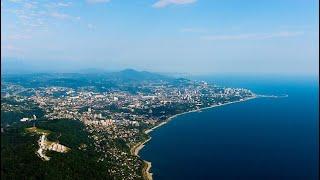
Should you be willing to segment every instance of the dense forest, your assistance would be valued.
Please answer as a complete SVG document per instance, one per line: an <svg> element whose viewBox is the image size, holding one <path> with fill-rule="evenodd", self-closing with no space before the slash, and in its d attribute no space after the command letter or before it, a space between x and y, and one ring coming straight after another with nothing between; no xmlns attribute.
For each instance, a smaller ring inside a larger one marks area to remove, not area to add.
<svg viewBox="0 0 320 180"><path fill-rule="evenodd" d="M97 162L99 155L93 148L91 139L89 139L83 125L79 121L69 120L38 121L35 125L39 128L52 131L51 132L48 138L55 141L58 140L62 144L71 148L71 151L65 154L64 153L48 152L47 154L51 157L50 161L42 161L35 153L38 147L37 141L40 135L27 133L24 128L32 127L34 123L16 123L9 127L5 128L1 135L1 178L4 179L111 179L107 168L108 166L107 161L103 161ZM79 148L85 143L86 148Z"/></svg>

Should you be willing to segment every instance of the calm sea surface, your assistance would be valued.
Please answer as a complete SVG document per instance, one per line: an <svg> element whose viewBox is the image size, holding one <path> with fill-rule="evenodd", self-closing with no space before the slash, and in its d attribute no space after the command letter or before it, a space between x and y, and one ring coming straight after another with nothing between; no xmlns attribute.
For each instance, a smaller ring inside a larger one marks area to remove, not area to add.
<svg viewBox="0 0 320 180"><path fill-rule="evenodd" d="M248 88L259 94L288 94L289 98L261 98L248 101L205 110L201 112L191 113L179 116L151 133L152 138L140 152L140 156L144 159L152 162L152 172L155 180L215 179L219 180L230 179L241 179L245 180L256 179L309 179L307 180L318 179L318 116L318 89L317 82L305 79L286 79L281 80L259 79L236 79L210 78L206 77L205 80L226 86Z"/></svg>

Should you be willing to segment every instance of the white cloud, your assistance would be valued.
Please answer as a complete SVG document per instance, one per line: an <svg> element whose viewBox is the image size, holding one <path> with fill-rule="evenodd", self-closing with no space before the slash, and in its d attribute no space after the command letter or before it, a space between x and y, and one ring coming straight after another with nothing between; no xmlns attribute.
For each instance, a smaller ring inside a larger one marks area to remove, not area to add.
<svg viewBox="0 0 320 180"><path fill-rule="evenodd" d="M66 3L60 2L55 4L57 5L55 6L62 7L67 7L71 6L72 3L70 2Z"/></svg>
<svg viewBox="0 0 320 180"><path fill-rule="evenodd" d="M197 33L202 33L207 32L207 29L203 28L183 28L179 30L181 31L179 32Z"/></svg>
<svg viewBox="0 0 320 180"><path fill-rule="evenodd" d="M111 1L109 0L86 0L87 3L93 3L91 4L100 3L106 3Z"/></svg>
<svg viewBox="0 0 320 180"><path fill-rule="evenodd" d="M75 17L68 14L66 14L62 13L54 12L50 14L50 16L57 19L66 20L80 20L80 17Z"/></svg>
<svg viewBox="0 0 320 180"><path fill-rule="evenodd" d="M21 2L21 0L8 0L13 3L17 3Z"/></svg>
<svg viewBox="0 0 320 180"><path fill-rule="evenodd" d="M55 13L51 13L51 16L58 19L66 19L70 18L70 15L61 13L53 12Z"/></svg>
<svg viewBox="0 0 320 180"><path fill-rule="evenodd" d="M157 2L152 5L152 7L157 8L162 8L173 4L178 5L189 4L194 3L198 0L158 0Z"/></svg>
<svg viewBox="0 0 320 180"><path fill-rule="evenodd" d="M24 3L24 7L28 9L33 9L37 7L35 3L30 3L26 2L28 3Z"/></svg>
<svg viewBox="0 0 320 180"><path fill-rule="evenodd" d="M54 8L65 7L70 7L72 4L72 2L50 2L52 3L48 3L46 6L50 8Z"/></svg>
<svg viewBox="0 0 320 180"><path fill-rule="evenodd" d="M303 34L303 32L279 32L277 33L270 33L252 34L248 34L230 35L218 35L206 36L202 37L202 39L209 40L258 40L265 39L278 38L293 37L298 36Z"/></svg>
<svg viewBox="0 0 320 180"><path fill-rule="evenodd" d="M56 20L77 21L81 18L72 14L61 13L59 8L65 8L73 5L72 1L58 1L54 2L48 1L38 1L16 0L9 0L13 3L18 3L14 7L2 8L2 13L8 13L12 14L16 21L12 21L8 22L8 25L15 25L16 27L20 26L20 28L15 30L20 31L20 30L27 31L25 30L44 31L48 31L51 22L51 18L54 18ZM22 34L24 33L19 33Z"/></svg>

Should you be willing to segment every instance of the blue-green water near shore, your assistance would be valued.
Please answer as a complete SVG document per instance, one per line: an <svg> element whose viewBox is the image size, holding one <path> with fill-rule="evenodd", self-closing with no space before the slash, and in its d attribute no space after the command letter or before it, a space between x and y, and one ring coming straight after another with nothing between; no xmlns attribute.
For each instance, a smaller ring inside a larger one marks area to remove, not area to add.
<svg viewBox="0 0 320 180"><path fill-rule="evenodd" d="M318 179L318 120L319 116L318 107L318 88L317 81L306 79L279 79L275 80L265 79L219 79L207 78L206 80L227 86L248 88L259 94L288 94L288 98L260 98L244 102L208 109L198 112L190 113L179 116L151 133L152 138L139 153L142 158L152 162L152 170L154 180L173 179L179 180L192 179L214 179L221 180L226 179L230 180L237 179L245 180L256 179Z"/></svg>

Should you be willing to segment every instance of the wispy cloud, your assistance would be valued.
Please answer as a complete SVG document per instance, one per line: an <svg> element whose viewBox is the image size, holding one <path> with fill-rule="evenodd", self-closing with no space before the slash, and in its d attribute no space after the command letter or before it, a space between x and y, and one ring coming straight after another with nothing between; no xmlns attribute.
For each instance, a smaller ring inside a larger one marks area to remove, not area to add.
<svg viewBox="0 0 320 180"><path fill-rule="evenodd" d="M48 3L46 6L50 8L54 8L65 7L70 7L72 4L72 2L50 2L52 3Z"/></svg>
<svg viewBox="0 0 320 180"><path fill-rule="evenodd" d="M61 2L57 3L56 2L56 6L61 7L67 7L71 6L72 3L70 2L65 3Z"/></svg>
<svg viewBox="0 0 320 180"><path fill-rule="evenodd" d="M66 14L62 13L54 12L50 14L50 16L57 19L66 20L80 20L80 17L75 17L68 14Z"/></svg>
<svg viewBox="0 0 320 180"><path fill-rule="evenodd" d="M16 25L21 25L24 30L28 29L29 28L37 26L38 27L45 27L45 20L47 16L47 12L39 9L35 9L38 7L36 5L32 5L32 7L27 7L30 5L24 5L19 8L14 8L16 9L10 8L12 9L8 8L3 10L3 13L9 13L14 15L18 20L7 25L13 26L12 25L18 26Z"/></svg>
<svg viewBox="0 0 320 180"><path fill-rule="evenodd" d="M207 29L203 28L183 28L179 30L181 31L179 32L197 33L204 33L208 31Z"/></svg>
<svg viewBox="0 0 320 180"><path fill-rule="evenodd" d="M8 0L13 3L17 3L21 2L21 0Z"/></svg>
<svg viewBox="0 0 320 180"><path fill-rule="evenodd" d="M69 19L71 16L67 14L55 12L50 14L52 15L51 16L58 19Z"/></svg>
<svg viewBox="0 0 320 180"><path fill-rule="evenodd" d="M178 5L189 4L194 3L198 0L159 0L153 4L152 7L157 8L161 8L166 7L170 5Z"/></svg>
<svg viewBox="0 0 320 180"><path fill-rule="evenodd" d="M25 4L24 2L24 6L23 4L24 8L28 9L32 9L37 8L37 3L35 2L26 2Z"/></svg>
<svg viewBox="0 0 320 180"><path fill-rule="evenodd" d="M30 39L30 37L20 35L23 34L30 33L32 32L34 38L40 33L51 31L50 27L59 23L64 23L70 21L75 22L79 22L78 25L81 23L81 18L75 14L71 12L65 14L64 9L72 6L75 2L64 0L51 1L45 0L46 1L24 0L8 0L6 1L1 1L2 3L4 2L4 7L1 8L2 14L8 13L8 17L9 16L15 19L7 23L7 27L12 26L12 28L7 32L6 39L9 40L23 40ZM6 6L6 3L13 4ZM14 35L18 33L19 35Z"/></svg>
<svg viewBox="0 0 320 180"><path fill-rule="evenodd" d="M303 34L303 32L278 32L276 33L265 33L251 34L247 34L229 35L216 35L206 36L202 37L202 39L209 40L260 40L265 39L280 38L293 37L298 36Z"/></svg>
<svg viewBox="0 0 320 180"><path fill-rule="evenodd" d="M96 3L106 3L111 1L109 0L86 0L87 3L95 4Z"/></svg>

